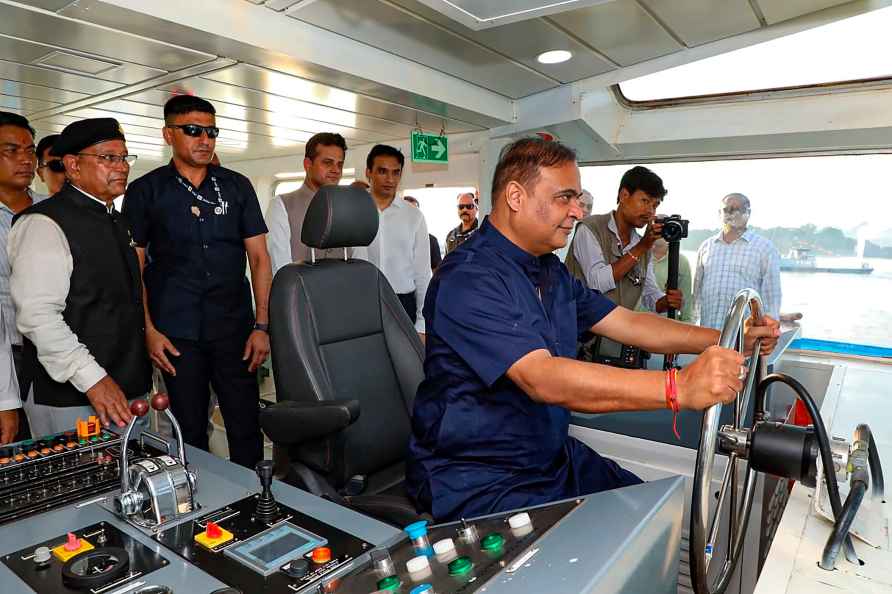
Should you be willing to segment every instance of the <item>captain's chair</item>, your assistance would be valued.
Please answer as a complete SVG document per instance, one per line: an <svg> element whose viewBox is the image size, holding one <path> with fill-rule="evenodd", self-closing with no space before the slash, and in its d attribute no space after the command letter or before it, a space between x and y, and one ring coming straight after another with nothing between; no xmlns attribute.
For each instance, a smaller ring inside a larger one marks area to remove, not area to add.
<svg viewBox="0 0 892 594"><path fill-rule="evenodd" d="M261 411L261 427L276 446L277 477L319 495L326 496L386 522L401 526L420 518L404 491L404 461L410 430L410 415L416 390L423 377L423 344L386 278L372 263L356 259L326 259L287 265L276 273L270 297L270 323L272 360L278 403ZM378 211L367 192L353 187L331 186L320 189L310 204L302 228L301 241L311 248L322 249L369 245L378 231Z"/></svg>

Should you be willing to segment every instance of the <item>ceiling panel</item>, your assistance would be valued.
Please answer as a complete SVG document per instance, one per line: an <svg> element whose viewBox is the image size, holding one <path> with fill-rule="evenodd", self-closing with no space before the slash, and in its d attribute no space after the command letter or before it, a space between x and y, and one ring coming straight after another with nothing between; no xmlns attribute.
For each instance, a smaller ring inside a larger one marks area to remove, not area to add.
<svg viewBox="0 0 892 594"><path fill-rule="evenodd" d="M16 0L20 3L55 12L60 10L70 4L74 4L76 0Z"/></svg>
<svg viewBox="0 0 892 594"><path fill-rule="evenodd" d="M419 19L388 3L365 0L319 0L294 13L294 17L344 36L376 47L468 81L507 96L516 98L557 86L555 81L508 60L504 57L441 28Z"/></svg>
<svg viewBox="0 0 892 594"><path fill-rule="evenodd" d="M760 24L756 15L749 4L748 0L639 0L641 4L650 9L661 22L667 26L689 47L699 45L759 28ZM769 0L772 2L783 3L788 0Z"/></svg>
<svg viewBox="0 0 892 594"><path fill-rule="evenodd" d="M49 45L120 62L139 64L168 71L180 69L215 58L207 54L170 46L108 29L71 20L51 14L32 11L20 6L0 4L0 34L28 40L35 43Z"/></svg>
<svg viewBox="0 0 892 594"><path fill-rule="evenodd" d="M32 99L58 103L65 103L75 101L87 97L88 95L79 93L13 81L0 79L0 93Z"/></svg>
<svg viewBox="0 0 892 594"><path fill-rule="evenodd" d="M549 18L565 29L622 66L626 66L668 54L683 48L652 16L633 0L618 0L609 3L557 14Z"/></svg>
<svg viewBox="0 0 892 594"><path fill-rule="evenodd" d="M772 24L830 7L845 4L851 0L785 0L781 1L773 0L758 0L758 4L768 24Z"/></svg>
<svg viewBox="0 0 892 594"><path fill-rule="evenodd" d="M114 90L120 88L124 85L81 75L62 72L45 68L0 60L0 78L15 81L92 95Z"/></svg>
<svg viewBox="0 0 892 594"><path fill-rule="evenodd" d="M56 103L37 100L2 94L0 94L0 107L6 110L11 110L26 115L29 113L51 108L60 104Z"/></svg>
<svg viewBox="0 0 892 594"><path fill-rule="evenodd" d="M388 0L409 11L489 48L538 72L553 79L563 82L570 82L612 70L616 67L588 47L567 35L548 21L537 19L494 27L483 31L474 30L450 19L417 0ZM559 64L547 65L539 63L536 59L539 54L550 50L566 50L572 52L574 56L572 60Z"/></svg>

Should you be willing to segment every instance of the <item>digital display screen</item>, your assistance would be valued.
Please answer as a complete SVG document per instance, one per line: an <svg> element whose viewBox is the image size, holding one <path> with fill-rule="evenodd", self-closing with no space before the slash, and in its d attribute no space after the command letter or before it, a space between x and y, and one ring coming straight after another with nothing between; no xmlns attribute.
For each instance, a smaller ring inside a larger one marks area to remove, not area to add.
<svg viewBox="0 0 892 594"><path fill-rule="evenodd" d="M267 576L277 571L284 564L308 553L317 547L324 546L328 544L326 540L312 533L299 528L292 524L285 522L258 534L244 541L224 549L224 554L263 575Z"/></svg>
<svg viewBox="0 0 892 594"><path fill-rule="evenodd" d="M599 355L611 358L620 358L622 345L614 341L606 339L601 339L599 346Z"/></svg>
<svg viewBox="0 0 892 594"><path fill-rule="evenodd" d="M290 532L249 552L250 555L261 560L266 563L269 563L288 553L303 546L310 541L293 532Z"/></svg>

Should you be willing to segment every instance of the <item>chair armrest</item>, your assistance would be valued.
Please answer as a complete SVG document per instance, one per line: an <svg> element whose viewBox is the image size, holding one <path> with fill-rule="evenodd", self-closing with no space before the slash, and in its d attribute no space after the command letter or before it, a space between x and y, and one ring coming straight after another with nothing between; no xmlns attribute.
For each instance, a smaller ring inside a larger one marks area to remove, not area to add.
<svg viewBox="0 0 892 594"><path fill-rule="evenodd" d="M274 444L289 446L298 445L337 433L352 424L359 418L360 408L358 400L346 400L342 401L306 402L283 401L260 410L260 426Z"/></svg>

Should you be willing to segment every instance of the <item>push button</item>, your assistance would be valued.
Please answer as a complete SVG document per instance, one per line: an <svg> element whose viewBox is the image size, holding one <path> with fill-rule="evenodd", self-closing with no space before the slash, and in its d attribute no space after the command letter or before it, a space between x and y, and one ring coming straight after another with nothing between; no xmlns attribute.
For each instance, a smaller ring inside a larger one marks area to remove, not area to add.
<svg viewBox="0 0 892 594"><path fill-rule="evenodd" d="M311 558L313 563L321 565L326 563L330 561L332 557L331 549L328 547L318 547L312 551Z"/></svg>
<svg viewBox="0 0 892 594"><path fill-rule="evenodd" d="M491 552L500 550L503 546L505 541L504 537L498 533L490 533L481 540L481 547L483 550Z"/></svg>
<svg viewBox="0 0 892 594"><path fill-rule="evenodd" d="M455 576L459 576L467 574L473 567L473 563L469 557L465 556L461 556L449 563L447 567L450 575Z"/></svg>
<svg viewBox="0 0 892 594"><path fill-rule="evenodd" d="M199 533L195 535L194 540L199 544L208 549L213 549L234 539L234 535L230 532L224 529L214 522L209 521L204 532Z"/></svg>
<svg viewBox="0 0 892 594"><path fill-rule="evenodd" d="M283 570L288 576L295 578L301 578L309 573L309 564L304 558L299 558L291 561Z"/></svg>
<svg viewBox="0 0 892 594"><path fill-rule="evenodd" d="M381 579L377 583L377 589L381 591L395 591L399 589L401 585L401 581L398 576L392 575Z"/></svg>

